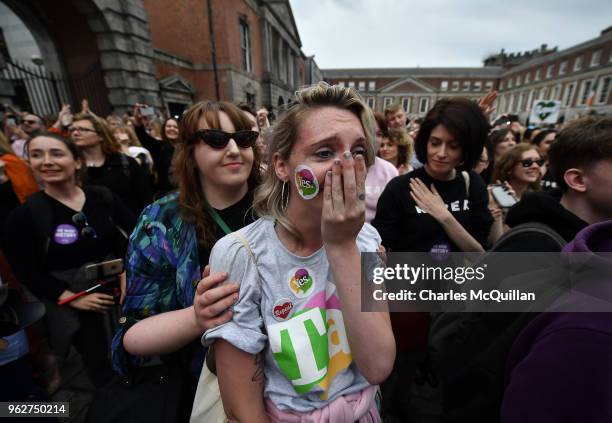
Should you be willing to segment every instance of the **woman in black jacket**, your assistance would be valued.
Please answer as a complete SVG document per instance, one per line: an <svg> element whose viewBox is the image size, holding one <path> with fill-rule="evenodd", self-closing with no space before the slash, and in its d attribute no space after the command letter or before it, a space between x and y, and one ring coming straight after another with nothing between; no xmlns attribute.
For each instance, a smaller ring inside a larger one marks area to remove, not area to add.
<svg viewBox="0 0 612 423"><path fill-rule="evenodd" d="M137 217L145 207L152 202L151 185L147 175L134 159L121 153L121 147L103 120L87 113L82 113L75 116L73 122L69 128L71 139L82 151L86 167L86 174L84 180L84 186L97 185L106 186L124 202Z"/></svg>
<svg viewBox="0 0 612 423"><path fill-rule="evenodd" d="M167 119L163 124L162 128L161 141L153 137L146 131L145 125L146 119L141 112L142 105L136 104L133 109L134 125L137 136L142 145L151 153L157 175L157 182L155 188L155 198L160 198L177 187L172 180L172 161L174 154L176 144L179 138L179 132L178 121L173 118Z"/></svg>

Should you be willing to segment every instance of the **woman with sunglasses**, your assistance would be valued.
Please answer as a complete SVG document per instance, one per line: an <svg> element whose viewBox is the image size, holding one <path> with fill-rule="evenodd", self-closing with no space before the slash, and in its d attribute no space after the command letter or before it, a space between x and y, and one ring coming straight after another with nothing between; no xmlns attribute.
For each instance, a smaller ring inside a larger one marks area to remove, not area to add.
<svg viewBox="0 0 612 423"><path fill-rule="evenodd" d="M69 129L71 139L83 152L85 171L84 184L105 186L118 196L132 211L137 217L152 200L151 185L149 177L133 158L121 153L121 146L115 138L105 122L100 118L87 113L81 113L76 115Z"/></svg>
<svg viewBox="0 0 612 423"><path fill-rule="evenodd" d="M493 179L498 185L502 185L508 193L518 201L522 198L523 194L528 191L537 191L541 190L540 182L543 174L546 172L545 160L541 158L540 154L536 146L531 144L521 143L513 147L502 155L495 164L493 175ZM509 208L500 206L492 193L493 186L489 186L489 208L494 218L494 222L488 239L491 244L495 243L509 228L504 225L505 217Z"/></svg>
<svg viewBox="0 0 612 423"><path fill-rule="evenodd" d="M183 116L180 123L180 147L175 158L179 191L169 195L148 206L143 213L131 238L127 256L127 293L123 306L126 322L113 340L113 365L119 372L127 372L130 362L134 365L144 364L147 357L178 352L175 357L187 358L189 363L181 407L184 420L188 420L204 355L204 349L198 341L205 329L226 322L232 315L228 309L236 300L237 284L230 284L217 288L209 289L226 278L226 274L216 274L209 277L206 269L213 244L228 232L235 231L255 220L252 211L252 191L260 182L258 153L254 146L259 133L251 130L253 124L235 105L225 102L205 102L192 106Z"/></svg>
<svg viewBox="0 0 612 423"><path fill-rule="evenodd" d="M272 160L264 181L255 194L254 208L262 218L235 234L222 238L212 250L210 264L212 270L230 272L230 278L240 281L240 297L230 322L206 332L205 343L214 343L218 379L224 409L230 421L285 422L310 421L350 422L381 421L376 399L378 387L391 370L395 349L388 312L361 313L360 303L361 264L360 251L377 251L381 239L374 229L365 222L365 180L368 166L373 164L375 135L372 114L355 90L321 83L296 93L296 101L275 124L269 149Z"/></svg>
<svg viewBox="0 0 612 423"><path fill-rule="evenodd" d="M81 355L88 375L95 386L102 386L112 375L108 354L108 345L104 335L104 313L115 304L114 297L104 293L94 292L58 307L59 302L90 286L82 271L85 265L125 256L125 244L119 229L128 234L135 226L135 217L119 198L103 187L81 187L81 178L85 163L82 153L74 143L56 134L48 133L33 137L26 146L31 169L44 186L44 190L33 195L22 205L12 211L7 220L5 231L8 242L6 246L7 256L18 280L30 289L37 297L45 302L47 310L46 319L49 332L48 339L51 347L58 356L66 357L72 344ZM40 223L47 220L48 227Z"/></svg>

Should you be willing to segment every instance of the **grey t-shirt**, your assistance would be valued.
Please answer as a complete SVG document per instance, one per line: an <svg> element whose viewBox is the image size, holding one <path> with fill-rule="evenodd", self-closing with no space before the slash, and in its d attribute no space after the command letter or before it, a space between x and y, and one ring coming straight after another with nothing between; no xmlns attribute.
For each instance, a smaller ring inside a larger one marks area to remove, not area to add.
<svg viewBox="0 0 612 423"><path fill-rule="evenodd" d="M272 219L262 218L240 230L251 250L257 264L255 265L243 243L235 234L227 235L215 244L210 257L211 272L227 271L229 275L228 280L240 283L239 301L235 304L233 319L229 322L206 332L201 340L207 346L217 338L222 338L236 347L253 355L265 350L264 370L265 380L264 397L270 398L279 409L308 412L322 407L340 396L360 391L370 385L353 362L343 320L341 307L324 247L307 257L299 257L288 251L278 238ZM382 239L376 230L366 223L356 239L360 251L375 252Z"/></svg>

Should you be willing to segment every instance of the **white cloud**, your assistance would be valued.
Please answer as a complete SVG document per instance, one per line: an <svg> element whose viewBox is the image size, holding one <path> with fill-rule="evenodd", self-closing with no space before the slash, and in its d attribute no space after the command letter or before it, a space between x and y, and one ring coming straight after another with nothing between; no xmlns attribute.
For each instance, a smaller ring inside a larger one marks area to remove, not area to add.
<svg viewBox="0 0 612 423"><path fill-rule="evenodd" d="M438 0L418 1L388 0L290 0L303 45L303 50L307 55L314 54L320 68L349 67L480 66L484 57L503 48L508 52L532 50L545 44L563 49L598 36L601 30L612 25L612 3L608 0L518 0L495 3L483 0Z"/></svg>

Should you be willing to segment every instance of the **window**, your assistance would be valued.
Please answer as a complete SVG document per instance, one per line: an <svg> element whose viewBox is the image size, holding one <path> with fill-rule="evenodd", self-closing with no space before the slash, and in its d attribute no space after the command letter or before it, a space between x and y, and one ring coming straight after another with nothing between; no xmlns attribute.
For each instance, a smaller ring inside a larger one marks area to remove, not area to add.
<svg viewBox="0 0 612 423"><path fill-rule="evenodd" d="M481 81L477 81L475 82L474 83L474 91L479 92L482 90L482 83Z"/></svg>
<svg viewBox="0 0 612 423"><path fill-rule="evenodd" d="M355 82L353 81L349 81L348 83L348 87L351 88L355 88Z"/></svg>
<svg viewBox="0 0 612 423"><path fill-rule="evenodd" d="M365 81L359 81L358 86L359 91L365 91Z"/></svg>
<svg viewBox="0 0 612 423"><path fill-rule="evenodd" d="M531 72L527 72L525 75L524 82L526 84L530 83L531 76Z"/></svg>
<svg viewBox="0 0 612 423"><path fill-rule="evenodd" d="M487 81L485 85L485 91L489 92L493 90L493 81Z"/></svg>
<svg viewBox="0 0 612 423"><path fill-rule="evenodd" d="M509 112L513 112L514 110L514 105L516 97L516 95L512 95L511 97L510 95L510 100L508 106L508 110Z"/></svg>
<svg viewBox="0 0 612 423"><path fill-rule="evenodd" d="M597 92L596 97L596 104L605 104L609 96L611 84L612 84L612 75L609 75L602 78L599 83Z"/></svg>
<svg viewBox="0 0 612 423"><path fill-rule="evenodd" d="M510 77L507 81L507 85L508 89L511 89L513 86L513 79L511 78Z"/></svg>
<svg viewBox="0 0 612 423"><path fill-rule="evenodd" d="M246 103L253 109L257 108L256 107L256 98L255 94L250 93L246 93Z"/></svg>
<svg viewBox="0 0 612 423"><path fill-rule="evenodd" d="M373 111L375 107L375 98L373 97L368 97L367 102L368 105Z"/></svg>
<svg viewBox="0 0 612 423"><path fill-rule="evenodd" d="M403 98L402 99L402 107L405 112L409 113L410 111L410 97L405 97Z"/></svg>
<svg viewBox="0 0 612 423"><path fill-rule="evenodd" d="M567 69L568 62L566 61L564 61L560 63L559 70L559 75L563 75L566 73Z"/></svg>
<svg viewBox="0 0 612 423"><path fill-rule="evenodd" d="M448 91L448 81L441 81L440 90L443 91Z"/></svg>
<svg viewBox="0 0 612 423"><path fill-rule="evenodd" d="M574 66L573 70L576 71L580 71L582 68L583 60L584 60L583 56L579 56L577 57L576 57L574 62Z"/></svg>
<svg viewBox="0 0 612 423"><path fill-rule="evenodd" d="M500 81L499 86L499 90L503 90L504 88L504 81L502 81L504 80Z"/></svg>
<svg viewBox="0 0 612 423"><path fill-rule="evenodd" d="M458 91L459 89L459 81L453 81L452 84L452 91Z"/></svg>
<svg viewBox="0 0 612 423"><path fill-rule="evenodd" d="M552 88L551 99L554 100L559 100L559 96L561 91L561 84L558 84Z"/></svg>
<svg viewBox="0 0 612 423"><path fill-rule="evenodd" d="M470 91L471 86L471 82L469 81L464 81L463 86L463 91Z"/></svg>
<svg viewBox="0 0 612 423"><path fill-rule="evenodd" d="M540 93L540 99L548 99L548 94L549 90L548 87L542 87Z"/></svg>
<svg viewBox="0 0 612 423"><path fill-rule="evenodd" d="M240 43L243 69L248 72L252 72L251 49L251 44L249 28L247 21L242 17L239 22L240 28Z"/></svg>
<svg viewBox="0 0 612 423"><path fill-rule="evenodd" d="M419 101L419 113L421 113L423 114L427 112L429 107L428 108L429 98L427 97L421 97Z"/></svg>
<svg viewBox="0 0 612 423"><path fill-rule="evenodd" d="M554 64L552 64L547 66L546 74L546 78L548 79L552 78L553 71L554 67Z"/></svg>
<svg viewBox="0 0 612 423"><path fill-rule="evenodd" d="M536 69L534 79L534 81L539 81L540 79L541 73L541 69Z"/></svg>
<svg viewBox="0 0 612 423"><path fill-rule="evenodd" d="M370 91L374 91L376 88L376 82L374 81L369 81L368 86L368 90Z"/></svg>
<svg viewBox="0 0 612 423"><path fill-rule="evenodd" d="M521 76L519 75L517 75L515 82L515 84L517 87L520 86L522 81L521 80Z"/></svg>
<svg viewBox="0 0 612 423"><path fill-rule="evenodd" d="M392 98L390 97L385 97L384 100L384 109L386 109L392 102Z"/></svg>
<svg viewBox="0 0 612 423"><path fill-rule="evenodd" d="M535 92L536 91L532 89L531 91L530 89L529 95L527 101L527 111L529 111L532 109L534 100Z"/></svg>
<svg viewBox="0 0 612 423"><path fill-rule="evenodd" d="M600 50L596 50L598 51L593 52L591 56L590 68L591 67L595 67L600 65L602 51Z"/></svg>
<svg viewBox="0 0 612 423"><path fill-rule="evenodd" d="M525 108L525 102L526 98L524 92L521 92L519 97L518 106L518 110L519 112L524 110Z"/></svg>
<svg viewBox="0 0 612 423"><path fill-rule="evenodd" d="M575 83L571 83L566 86L564 96L563 103L564 107L568 107L572 104L574 92L575 90Z"/></svg>
<svg viewBox="0 0 612 423"><path fill-rule="evenodd" d="M345 82L343 81L338 81L337 84L338 85L342 88L346 87L345 86Z"/></svg>
<svg viewBox="0 0 612 423"><path fill-rule="evenodd" d="M590 95L593 84L593 80L586 80L582 82L581 91L579 99L579 105L585 105L589 96Z"/></svg>

